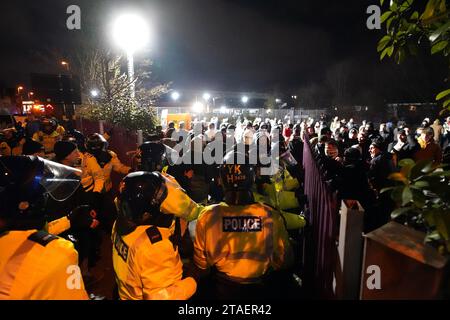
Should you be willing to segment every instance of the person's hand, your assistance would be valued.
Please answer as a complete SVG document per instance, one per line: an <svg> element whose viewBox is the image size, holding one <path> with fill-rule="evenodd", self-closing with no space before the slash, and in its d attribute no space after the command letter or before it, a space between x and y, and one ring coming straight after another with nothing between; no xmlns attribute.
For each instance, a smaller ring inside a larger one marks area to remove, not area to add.
<svg viewBox="0 0 450 320"><path fill-rule="evenodd" d="M188 179L192 179L194 174L194 171L191 169L188 170L184 172L184 176L188 178Z"/></svg>
<svg viewBox="0 0 450 320"><path fill-rule="evenodd" d="M72 210L67 217L69 219L72 228L95 228L99 225L99 221L96 218L97 214L95 210L91 209L90 205L81 205Z"/></svg>
<svg viewBox="0 0 450 320"><path fill-rule="evenodd" d="M97 212L93 209L91 209L90 213L89 213L92 218L92 222L90 226L88 226L92 229L93 229L97 228L100 223L99 220L96 219L97 215Z"/></svg>

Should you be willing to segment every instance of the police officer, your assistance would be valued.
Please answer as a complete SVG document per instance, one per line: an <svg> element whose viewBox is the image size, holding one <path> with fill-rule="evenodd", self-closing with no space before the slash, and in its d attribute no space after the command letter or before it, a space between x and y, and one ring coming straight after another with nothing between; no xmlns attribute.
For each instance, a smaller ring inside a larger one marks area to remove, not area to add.
<svg viewBox="0 0 450 320"><path fill-rule="evenodd" d="M65 299L88 299L78 267L78 255L72 243L42 230L46 223L44 211L45 207L46 197L50 196L57 200L62 201L69 197L78 186L75 170L34 156L13 156L9 157L0 157L0 201L2 205L0 212L0 299L40 299L44 300Z"/></svg>
<svg viewBox="0 0 450 320"><path fill-rule="evenodd" d="M221 182L224 188L225 202L207 207L201 214L197 222L194 246L194 261L197 267L203 270L214 267L215 286L217 298L224 299L249 298L262 298L266 296L265 278L273 270L279 270L291 265L293 261L293 254L282 218L279 213L269 206L255 202L251 189L254 179L254 167L245 163L245 154L229 152L224 159L224 163L221 167Z"/></svg>
<svg viewBox="0 0 450 320"><path fill-rule="evenodd" d="M103 195L98 199L102 201L99 208L100 217L104 226L110 231L111 227L116 215L115 208L113 204L111 173L113 170L124 175L128 174L131 170L131 168L121 163L115 152L108 150L108 143L104 137L97 133L95 133L88 136L86 143L87 154L85 154L86 170L93 173L93 185L91 190L95 192L99 192ZM86 191L90 191L88 187Z"/></svg>
<svg viewBox="0 0 450 320"><path fill-rule="evenodd" d="M104 192L109 192L112 187L111 176L111 172L114 171L123 174L127 174L130 172L131 168L121 163L116 153L108 149L108 143L104 137L98 133L94 133L88 137L86 142L87 152L96 159L98 165L102 168L104 175L104 180L105 178L103 189Z"/></svg>
<svg viewBox="0 0 450 320"><path fill-rule="evenodd" d="M141 171L127 175L122 182L120 193L117 199L118 213L118 218L113 228L112 240L113 244L113 262L120 298L130 300L182 300L190 298L196 292L196 281L191 277L183 278L182 262L178 253L178 245L174 235L176 231L175 222L175 216L161 213L161 206L167 198L169 191L165 179L160 172L145 172Z"/></svg>
<svg viewBox="0 0 450 320"><path fill-rule="evenodd" d="M0 142L0 155L5 156L16 156L22 154L23 146L25 142L25 138L14 128L10 128L3 130L4 141Z"/></svg>
<svg viewBox="0 0 450 320"><path fill-rule="evenodd" d="M51 157L53 153L54 146L56 142L61 140L62 136L56 131L57 127L57 123L52 119L44 118L41 122L40 130L38 132L34 133L32 139L42 144L45 150L45 154Z"/></svg>

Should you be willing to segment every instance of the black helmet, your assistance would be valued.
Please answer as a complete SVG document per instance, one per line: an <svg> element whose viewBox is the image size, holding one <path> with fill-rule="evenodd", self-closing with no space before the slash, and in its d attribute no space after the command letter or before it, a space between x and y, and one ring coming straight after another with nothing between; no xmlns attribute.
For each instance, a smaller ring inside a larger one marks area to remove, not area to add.
<svg viewBox="0 0 450 320"><path fill-rule="evenodd" d="M255 180L255 167L249 163L249 157L240 152L230 151L225 155L223 164L221 165L220 172L222 183L225 193L225 202L229 204L238 205L248 204L254 202L251 189Z"/></svg>
<svg viewBox="0 0 450 320"><path fill-rule="evenodd" d="M43 118L41 121L41 131L47 134L51 134L56 128L56 123L53 119Z"/></svg>
<svg viewBox="0 0 450 320"><path fill-rule="evenodd" d="M158 142L147 141L140 146L139 149L141 157L141 161L139 169L143 171L161 171L164 165L164 161L165 147L162 143Z"/></svg>
<svg viewBox="0 0 450 320"><path fill-rule="evenodd" d="M108 146L108 142L106 140L101 134L95 133L90 135L89 135L86 141L86 148L89 153L95 153L99 151L107 151Z"/></svg>
<svg viewBox="0 0 450 320"><path fill-rule="evenodd" d="M33 156L5 156L0 158L0 202L2 205L0 209L0 218L5 223L7 229L14 230L41 229L45 222L44 210L47 194L58 201L63 201L72 195L79 186L81 173L80 171L57 163Z"/></svg>
<svg viewBox="0 0 450 320"><path fill-rule="evenodd" d="M127 234L135 229L138 225L152 225L165 228L170 227L175 216L166 214L160 212L160 205L166 198L168 193L164 177L158 172L149 172L139 171L127 175L123 180L120 189L120 193L118 197L118 230L119 234Z"/></svg>

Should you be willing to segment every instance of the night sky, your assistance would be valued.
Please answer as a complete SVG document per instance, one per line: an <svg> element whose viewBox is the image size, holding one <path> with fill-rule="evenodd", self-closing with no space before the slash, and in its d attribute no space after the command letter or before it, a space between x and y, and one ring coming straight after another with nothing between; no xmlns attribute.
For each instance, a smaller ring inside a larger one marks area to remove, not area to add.
<svg viewBox="0 0 450 320"><path fill-rule="evenodd" d="M105 46L114 47L107 36L107 27L115 13L128 9L137 9L151 21L155 39L150 47L136 55L138 60L147 57L154 60L154 77L160 81L173 81L173 87L194 89L255 91L288 90L324 80L328 70L341 61L353 61L364 76L374 68L386 67L387 62L379 63L375 45L383 32L366 29L366 10L369 4L378 4L377 0L320 1L312 0L148 0L133 1L53 0L14 1L2 0L0 6L1 53L0 66L0 82L10 86L28 82L30 72L62 72L61 68L53 58L54 51L63 57L76 52L79 41L85 41L86 34L92 35L97 34ZM71 4L80 5L82 13L82 31L69 31L65 26L67 17L66 8Z"/></svg>

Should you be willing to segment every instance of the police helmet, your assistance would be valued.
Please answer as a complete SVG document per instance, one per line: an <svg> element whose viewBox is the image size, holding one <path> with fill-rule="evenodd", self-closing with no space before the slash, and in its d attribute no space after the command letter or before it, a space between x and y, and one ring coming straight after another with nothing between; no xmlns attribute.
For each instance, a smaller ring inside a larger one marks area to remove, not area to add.
<svg viewBox="0 0 450 320"><path fill-rule="evenodd" d="M139 171L127 175L123 180L120 189L120 193L118 197L118 212L119 233L124 234L131 232L136 227L140 225L152 225L165 228L170 227L174 219L173 215L161 213L160 208L161 204L166 198L168 193L164 177L158 172L149 172Z"/></svg>
<svg viewBox="0 0 450 320"><path fill-rule="evenodd" d="M47 134L51 134L56 128L55 122L53 119L45 118L41 120L41 131L42 131Z"/></svg>
<svg viewBox="0 0 450 320"><path fill-rule="evenodd" d="M179 154L175 150L164 144L160 142L148 141L144 143L139 147L140 163L139 170L144 171L160 171L167 165L171 166L175 164L179 158Z"/></svg>
<svg viewBox="0 0 450 320"><path fill-rule="evenodd" d="M86 142L86 148L89 153L95 153L99 151L107 151L108 146L108 142L107 141L101 134L95 133L88 136Z"/></svg>
<svg viewBox="0 0 450 320"><path fill-rule="evenodd" d="M254 166L250 164L248 156L240 152L230 151L225 155L223 163L220 169L220 173L223 187L225 191L246 191L248 192L251 188L255 179L255 170Z"/></svg>
<svg viewBox="0 0 450 320"><path fill-rule="evenodd" d="M159 142L148 141L139 146L139 151L141 159L139 170L146 171L160 171L163 167L163 163L165 148L163 144Z"/></svg>
<svg viewBox="0 0 450 320"><path fill-rule="evenodd" d="M17 229L38 229L42 228L45 221L44 212L47 194L57 201L63 201L70 197L76 190L80 183L81 171L55 162L50 161L34 156L5 156L0 158L0 203L2 203L0 210L0 217L8 226L6 227L12 230Z"/></svg>

